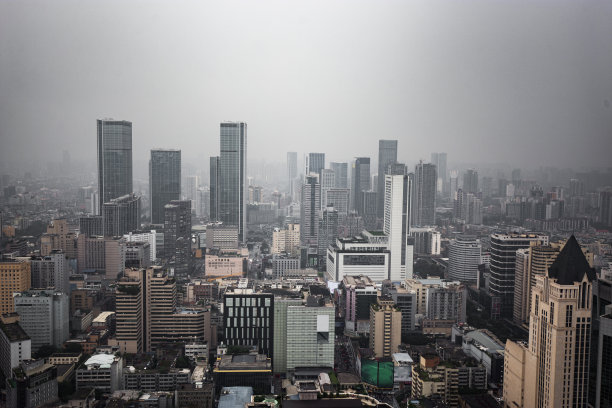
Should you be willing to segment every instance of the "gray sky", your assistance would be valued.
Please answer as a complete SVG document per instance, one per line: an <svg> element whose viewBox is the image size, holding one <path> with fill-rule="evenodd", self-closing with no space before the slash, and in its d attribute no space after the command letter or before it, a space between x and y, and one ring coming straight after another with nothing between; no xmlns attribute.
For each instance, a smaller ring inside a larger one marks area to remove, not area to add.
<svg viewBox="0 0 612 408"><path fill-rule="evenodd" d="M59 162L63 148L69 150L73 158L95 159L95 119L106 117L133 121L134 158L144 160L152 147L181 148L186 161L202 160L205 167L209 156L218 154L219 121L243 120L249 124L249 157L284 161L286 151L326 151L328 160L347 160L354 156L377 156L377 139L398 139L401 160L428 159L431 151L447 151L451 162L504 162L519 166L611 166L612 135L612 2L603 0L563 1L302 1L0 1L0 7L0 160L5 163L56 156Z"/></svg>

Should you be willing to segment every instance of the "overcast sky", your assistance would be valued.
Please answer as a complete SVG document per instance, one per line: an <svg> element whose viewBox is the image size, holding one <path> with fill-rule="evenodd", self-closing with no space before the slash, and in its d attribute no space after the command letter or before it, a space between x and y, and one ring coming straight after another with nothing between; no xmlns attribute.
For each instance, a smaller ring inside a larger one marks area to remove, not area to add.
<svg viewBox="0 0 612 408"><path fill-rule="evenodd" d="M447 151L451 162L503 162L518 166L555 165L561 167L612 166L612 2L603 0L539 1L296 1L13 1L1 0L0 9L0 159L4 165L16 161L60 159L64 148L74 157L95 161L95 119L108 117L133 121L133 157L144 161L153 147L181 148L186 161L201 160L206 167L209 156L219 154L219 121L236 120L248 122L248 158L284 161L287 151L324 151L330 160L348 160L354 156L377 156L377 139L398 139L401 160L429 159L431 151Z"/></svg>

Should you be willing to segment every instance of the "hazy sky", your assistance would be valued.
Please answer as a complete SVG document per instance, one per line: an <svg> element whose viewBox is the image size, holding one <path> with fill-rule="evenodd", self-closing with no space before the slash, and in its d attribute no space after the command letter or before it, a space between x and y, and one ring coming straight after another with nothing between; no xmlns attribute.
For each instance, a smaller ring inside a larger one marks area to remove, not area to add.
<svg viewBox="0 0 612 408"><path fill-rule="evenodd" d="M61 159L61 150L68 149L73 157L95 160L95 119L109 117L133 121L134 159L144 160L152 147L182 148L186 161L201 160L206 167L209 156L218 154L219 121L236 120L248 122L248 157L284 161L286 151L325 151L329 160L348 160L354 156L377 156L377 139L398 139L401 160L429 159L431 151L447 151L451 162L504 162L519 166L611 166L612 145L612 2L604 0L538 1L301 1L15 1L1 0L0 5L0 159L5 165L12 161Z"/></svg>

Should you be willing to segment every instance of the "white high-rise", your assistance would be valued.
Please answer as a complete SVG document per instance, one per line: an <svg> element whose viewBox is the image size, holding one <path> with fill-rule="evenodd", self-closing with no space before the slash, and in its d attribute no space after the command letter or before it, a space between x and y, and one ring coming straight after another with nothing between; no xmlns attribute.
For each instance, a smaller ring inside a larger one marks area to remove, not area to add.
<svg viewBox="0 0 612 408"><path fill-rule="evenodd" d="M390 274L389 279L394 282L412 278L413 272L413 246L408 244L408 238L410 231L410 216L411 194L412 189L410 176L406 175L385 175L384 221L384 231L388 238L389 248L391 252L390 267Z"/></svg>
<svg viewBox="0 0 612 408"><path fill-rule="evenodd" d="M466 283L473 283L477 281L478 275L478 266L481 262L481 250L482 248L480 240L473 236L465 235L458 235L455 240L451 241L449 248L449 256L448 275L449 279L456 280Z"/></svg>

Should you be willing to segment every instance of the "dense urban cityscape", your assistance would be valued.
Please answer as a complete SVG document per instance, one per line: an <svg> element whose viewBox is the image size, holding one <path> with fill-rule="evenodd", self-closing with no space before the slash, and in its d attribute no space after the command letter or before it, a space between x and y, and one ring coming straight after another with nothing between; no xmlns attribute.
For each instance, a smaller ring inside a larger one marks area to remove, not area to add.
<svg viewBox="0 0 612 408"><path fill-rule="evenodd" d="M556 5L520 0L509 2L278 1L74 2L0 1L0 408L505 408L612 407L612 86L612 3L559 0Z"/></svg>

